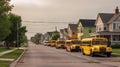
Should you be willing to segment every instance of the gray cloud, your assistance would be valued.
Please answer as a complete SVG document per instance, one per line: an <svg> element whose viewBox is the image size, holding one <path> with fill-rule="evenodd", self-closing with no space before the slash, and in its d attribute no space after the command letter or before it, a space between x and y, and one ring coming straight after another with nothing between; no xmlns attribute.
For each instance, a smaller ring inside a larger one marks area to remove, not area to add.
<svg viewBox="0 0 120 67"><path fill-rule="evenodd" d="M95 19L98 13L102 12L106 12L113 13L116 6L120 7L120 1L118 0L36 0L38 2L34 2L35 0L11 0L16 2L13 2L14 6L15 6L13 10L13 12L19 15L21 15L23 20L26 21L31 21L29 20L38 21L55 22L72 22L77 23L77 21L81 18L93 18ZM33 32L35 33L40 32L44 33L45 32L54 30L54 27L57 26L58 26L59 30L61 28L67 27L67 24L61 23L62 24L55 23L57 24L53 23L55 24L47 23L39 24L29 23L23 22L23 25L26 25L29 32ZM34 33L28 33L29 35L32 34L31 35ZM21 2L26 1L23 3ZM46 30L43 30L44 29Z"/></svg>

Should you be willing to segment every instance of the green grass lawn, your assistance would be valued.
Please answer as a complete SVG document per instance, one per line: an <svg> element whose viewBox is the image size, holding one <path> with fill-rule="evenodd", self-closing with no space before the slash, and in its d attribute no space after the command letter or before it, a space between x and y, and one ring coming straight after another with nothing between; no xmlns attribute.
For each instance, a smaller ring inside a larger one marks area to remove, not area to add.
<svg viewBox="0 0 120 67"><path fill-rule="evenodd" d="M10 53L0 56L0 58L9 58L16 59L21 55L24 50L22 49L18 49ZM13 62L9 61L0 61L0 67L9 67L9 65Z"/></svg>
<svg viewBox="0 0 120 67"><path fill-rule="evenodd" d="M12 63L9 61L0 61L0 67L10 67L8 66Z"/></svg>
<svg viewBox="0 0 120 67"><path fill-rule="evenodd" d="M0 47L0 52L7 51L7 50L11 50L13 48L7 49L4 47Z"/></svg>
<svg viewBox="0 0 120 67"><path fill-rule="evenodd" d="M113 49L112 52L112 56L115 57L120 57L120 49Z"/></svg>
<svg viewBox="0 0 120 67"><path fill-rule="evenodd" d="M0 58L6 58L17 59L21 54L24 50L22 49L18 49L10 53L0 56Z"/></svg>

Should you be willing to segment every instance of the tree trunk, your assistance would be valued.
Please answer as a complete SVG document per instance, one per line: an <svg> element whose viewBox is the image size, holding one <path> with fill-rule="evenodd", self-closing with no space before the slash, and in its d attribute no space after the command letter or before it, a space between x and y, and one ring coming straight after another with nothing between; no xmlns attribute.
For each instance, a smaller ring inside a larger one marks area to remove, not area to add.
<svg viewBox="0 0 120 67"><path fill-rule="evenodd" d="M5 46L7 49L11 49L9 47L9 44L10 46L9 41L5 40Z"/></svg>

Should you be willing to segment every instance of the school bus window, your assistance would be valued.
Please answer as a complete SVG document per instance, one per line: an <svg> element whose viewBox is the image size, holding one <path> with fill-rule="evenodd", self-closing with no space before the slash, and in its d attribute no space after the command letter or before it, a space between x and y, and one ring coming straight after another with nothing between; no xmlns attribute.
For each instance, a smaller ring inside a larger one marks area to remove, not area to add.
<svg viewBox="0 0 120 67"><path fill-rule="evenodd" d="M67 45L68 43L68 45L72 43L68 42L66 42Z"/></svg>
<svg viewBox="0 0 120 67"><path fill-rule="evenodd" d="M99 45L107 45L107 41L92 41L93 46L94 45L98 44Z"/></svg>
<svg viewBox="0 0 120 67"><path fill-rule="evenodd" d="M88 42L84 42L81 44L86 45L90 45L91 43L89 40Z"/></svg>
<svg viewBox="0 0 120 67"><path fill-rule="evenodd" d="M65 44L65 42L64 41L60 41L60 42L57 43L59 44Z"/></svg>

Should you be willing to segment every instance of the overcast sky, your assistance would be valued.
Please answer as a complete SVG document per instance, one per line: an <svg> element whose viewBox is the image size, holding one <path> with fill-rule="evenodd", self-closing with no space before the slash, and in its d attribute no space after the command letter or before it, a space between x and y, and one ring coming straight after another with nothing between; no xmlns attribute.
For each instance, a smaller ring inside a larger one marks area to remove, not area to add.
<svg viewBox="0 0 120 67"><path fill-rule="evenodd" d="M27 36L28 34L28 37L32 36L36 33L44 33L48 31L53 31L56 25L57 26L59 30L60 29L67 27L67 24L70 23L78 23L76 22L80 19L96 19L98 13L113 13L116 6L118 6L120 9L120 0L11 0L11 4L15 5L14 6L13 10L12 12L21 16L22 16L23 24L23 25L27 26L28 31ZM37 23L25 22L27 21L40 21L44 23ZM56 23L48 23L50 22L56 22ZM62 23L58 23L57 22L62 22ZM67 22L65 23L64 24L63 22Z"/></svg>

